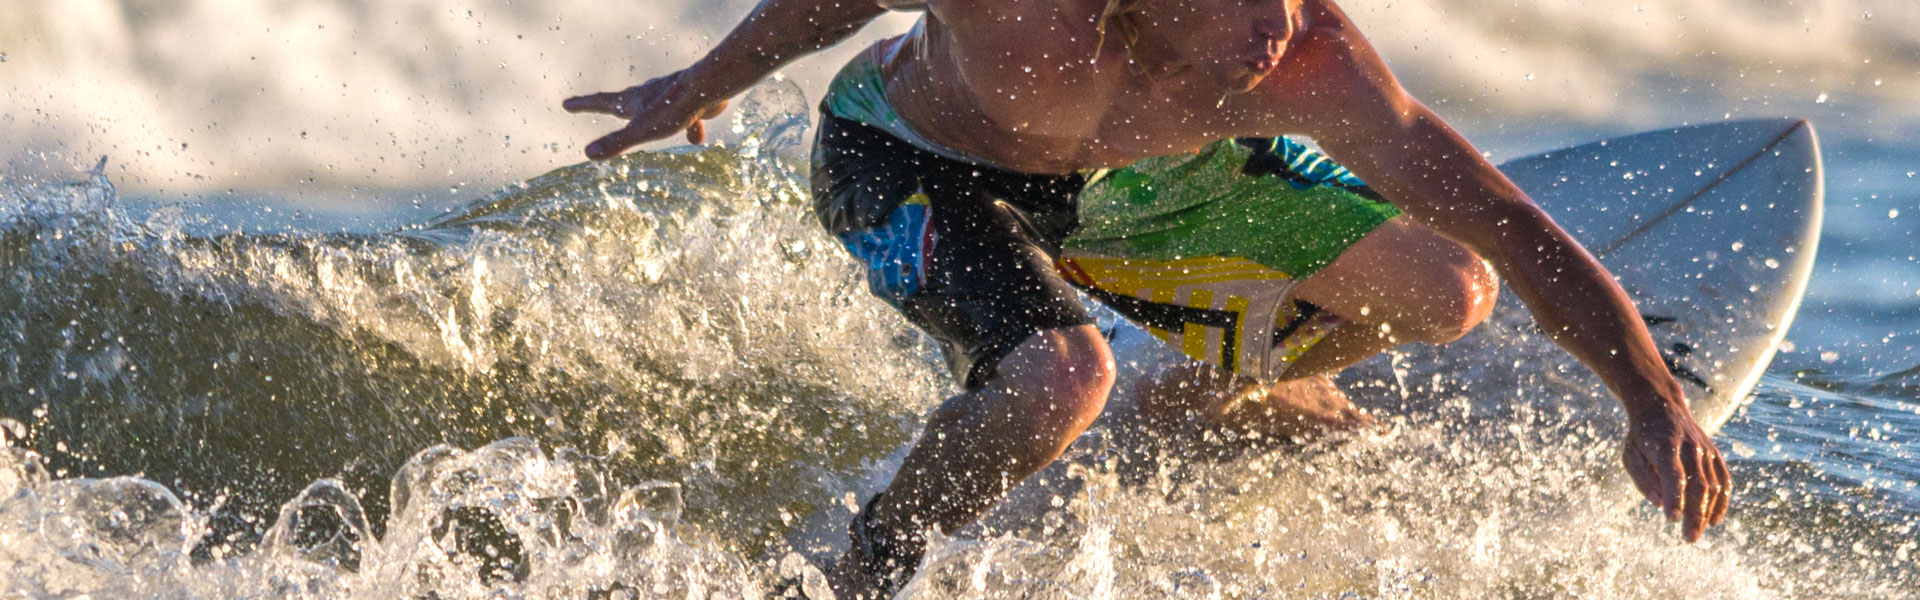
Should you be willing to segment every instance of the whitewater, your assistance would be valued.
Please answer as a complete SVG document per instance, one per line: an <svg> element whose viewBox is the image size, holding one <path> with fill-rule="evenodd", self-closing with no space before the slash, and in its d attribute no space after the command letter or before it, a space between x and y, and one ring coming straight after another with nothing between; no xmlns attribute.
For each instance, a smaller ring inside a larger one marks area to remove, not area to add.
<svg viewBox="0 0 1920 600"><path fill-rule="evenodd" d="M882 484L934 403L957 391L931 343L868 293L856 264L811 220L805 184L810 102L845 53L912 20L891 16L840 49L797 65L739 102L715 147L661 147L600 164L578 164L578 147L610 124L560 114L559 97L629 85L697 58L751 3L666 3L610 8L587 2L258 3L28 0L0 25L0 336L0 594L25 597L598 598L765 598L781 580L811 581L853 507ZM1916 134L1920 132L1920 8L1901 2L1477 3L1427 0L1348 5L1412 88L1496 156L1510 156L1642 128L1782 113L1814 118L1829 148L1829 228L1806 309L1751 403L1718 434L1738 484L1728 525L1690 546L1620 482L1613 429L1572 419L1545 392L1496 417L1465 408L1384 416L1390 428L1333 443L1138 472L1117 466L1127 440L1099 431L1078 443L1031 523L937 538L910 598L1899 598L1920 596L1920 461L1906 443L1920 427L1920 280ZM1375 359L1341 379L1357 391L1412 377L1447 387L1411 350Z"/></svg>

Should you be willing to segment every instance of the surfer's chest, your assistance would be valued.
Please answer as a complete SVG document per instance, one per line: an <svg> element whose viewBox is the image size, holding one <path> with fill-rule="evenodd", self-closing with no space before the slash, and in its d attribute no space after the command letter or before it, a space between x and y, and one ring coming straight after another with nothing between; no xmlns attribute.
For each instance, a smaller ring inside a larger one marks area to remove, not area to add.
<svg viewBox="0 0 1920 600"><path fill-rule="evenodd" d="M1054 61L1043 53L954 61L947 77L932 74L948 104L957 100L993 130L1026 140L1051 140L1075 146L1083 157L1096 162L1129 161L1201 145L1234 134L1235 113L1223 104L1221 93L1206 94L1204 82L1188 82L1181 78L1153 80L1128 69L1124 56L1117 50L1109 57L1064 62ZM1072 49L1090 53L1091 48Z"/></svg>

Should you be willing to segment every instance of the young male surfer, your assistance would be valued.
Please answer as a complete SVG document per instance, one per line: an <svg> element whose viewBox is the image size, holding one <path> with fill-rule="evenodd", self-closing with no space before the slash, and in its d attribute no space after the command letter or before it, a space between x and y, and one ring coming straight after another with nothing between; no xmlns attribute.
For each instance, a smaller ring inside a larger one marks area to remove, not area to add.
<svg viewBox="0 0 1920 600"><path fill-rule="evenodd" d="M1143 383L1143 402L1288 434L1358 425L1367 419L1336 394L1296 394L1284 384L1333 372L1399 342L1455 340L1488 314L1497 288L1486 264L1508 281L1552 339L1599 375L1627 410L1624 464L1638 488L1693 540L1725 517L1730 481L1724 461L1692 416L1628 297L1594 259L1442 120L1403 90L1344 12L1327 0L766 0L695 66L626 90L568 99L565 109L615 115L632 122L586 147L596 160L678 132L697 144L728 99L791 60L841 41L890 7L926 11L912 31L869 47L839 73L826 96L813 165L814 208L822 222L868 265L872 290L937 340L966 392L941 404L888 487L853 518L851 544L830 577L844 598L891 595L919 564L927 530L952 531L977 517L1015 484L1056 458L1101 412L1116 375L1109 347L1072 290L1086 290L1210 366L1181 366ZM1279 135L1304 134L1349 165L1353 174Z"/></svg>

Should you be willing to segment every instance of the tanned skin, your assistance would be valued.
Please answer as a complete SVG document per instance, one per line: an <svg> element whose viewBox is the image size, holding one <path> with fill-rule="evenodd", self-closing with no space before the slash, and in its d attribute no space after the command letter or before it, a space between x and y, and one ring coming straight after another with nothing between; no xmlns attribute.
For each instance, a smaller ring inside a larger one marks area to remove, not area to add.
<svg viewBox="0 0 1920 600"><path fill-rule="evenodd" d="M1125 29L1100 19L1106 0L930 0L919 32L882 42L901 46L885 71L888 95L907 124L929 140L1017 172L1067 173L1188 151L1226 137L1308 135L1406 214L1366 237L1326 269L1303 282L1296 294L1359 324L1370 314L1387 328L1344 327L1296 363L1293 376L1332 372L1396 343L1455 339L1490 310L1492 279L1472 272L1483 258L1515 291L1555 342L1599 375L1628 413L1623 462L1637 488L1692 540L1725 518L1731 485L1724 459L1691 415L1679 386L1669 374L1631 301L1600 264L1444 121L1402 89L1370 44L1331 0L1147 0ZM920 440L867 519L874 528L898 531L931 528L949 532L977 517L1014 484L1053 459L1099 414L1113 381L1112 357L1098 333L1085 325L1040 332L1012 352L985 388L947 400L934 414ZM683 132L695 144L706 138L703 120L716 116L730 99L782 65L846 38L885 10L861 0L766 0L705 58L689 68L623 91L568 98L566 110L616 115L632 122L586 147L589 158L606 159L638 144ZM1365 421L1339 402L1297 404L1289 427L1305 422L1333 430ZM1246 387L1203 369L1183 366L1160 379L1192 385L1161 388L1209 390L1216 401ZM866 597L876 585L843 560L831 579L843 594ZM1468 290L1440 301L1421 296L1423 279ZM1379 266L1421 256L1451 257L1426 270Z"/></svg>

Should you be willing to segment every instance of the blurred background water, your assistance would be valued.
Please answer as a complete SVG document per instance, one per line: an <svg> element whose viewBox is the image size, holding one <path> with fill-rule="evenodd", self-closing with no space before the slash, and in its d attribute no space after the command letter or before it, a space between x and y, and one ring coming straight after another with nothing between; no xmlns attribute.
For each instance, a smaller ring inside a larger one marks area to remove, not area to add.
<svg viewBox="0 0 1920 600"><path fill-rule="evenodd" d="M756 596L773 575L798 571L782 546L786 530L869 486L929 405L951 390L921 339L861 291L846 261L800 209L794 172L760 153L805 138L783 115L817 95L842 59L867 41L904 30L912 15L894 15L782 75L799 91L761 101L711 152L676 150L529 179L579 161L578 148L616 124L557 110L566 95L621 88L690 63L751 8L751 2L347 2L24 0L0 17L0 275L0 400L12 454L0 471L0 558L14 591L37 595L511 595ZM1827 226L1806 305L1752 404L1719 435L1741 484L1731 525L1698 547L1677 546L1644 510L1618 511L1619 493L1558 484L1593 458L1548 459L1502 474L1485 467L1514 451L1498 441L1444 439L1445 425L1414 422L1403 437L1279 461L1237 494L1253 507L1226 514L1094 483L1081 537L1037 545L1020 539L942 546L958 582L928 595L1340 597L1589 596L1890 597L1915 595L1920 466L1910 442L1920 419L1920 33L1920 5L1897 1L1517 2L1413 1L1345 4L1409 87L1498 160L1642 129L1753 116L1808 116L1821 133L1827 171ZM1558 492L1539 499L1497 496L1515 477ZM1377 478L1372 496L1323 492ZM1605 451L1569 444L1569 457Z"/></svg>

